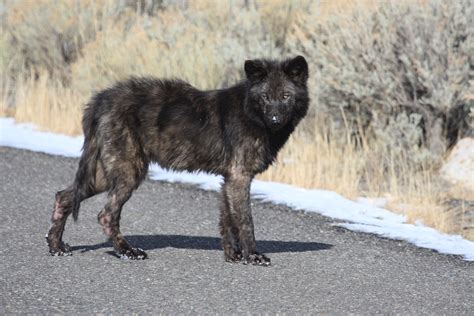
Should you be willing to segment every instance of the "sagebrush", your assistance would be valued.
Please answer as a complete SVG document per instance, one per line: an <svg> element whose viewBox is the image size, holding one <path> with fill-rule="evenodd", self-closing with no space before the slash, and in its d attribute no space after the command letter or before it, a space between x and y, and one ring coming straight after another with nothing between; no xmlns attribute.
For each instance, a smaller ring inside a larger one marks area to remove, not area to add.
<svg viewBox="0 0 474 316"><path fill-rule="evenodd" d="M392 207L445 231L462 231L449 210L450 193L436 172L445 153L460 137L473 136L472 119L468 112L474 113L474 2L463 0L447 3L440 0L331 2L317 1L106 1L10 1L6 0L2 12L2 32L0 41L2 112L24 121L32 121L47 129L75 134L80 133L80 113L91 94L131 75L152 75L164 78L181 78L202 89L213 89L231 86L242 78L241 64L243 60L263 57L278 58L299 54L307 57L311 75L309 82L312 101L309 114L282 154L277 165L264 175L265 179L289 182L300 186L332 189L351 197L362 195L388 196ZM472 192L462 196L472 197Z"/></svg>

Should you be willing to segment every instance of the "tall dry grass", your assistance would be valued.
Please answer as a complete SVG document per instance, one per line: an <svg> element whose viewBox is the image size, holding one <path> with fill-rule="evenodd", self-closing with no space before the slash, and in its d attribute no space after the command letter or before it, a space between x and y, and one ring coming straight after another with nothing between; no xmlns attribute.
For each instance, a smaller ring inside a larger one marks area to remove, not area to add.
<svg viewBox="0 0 474 316"><path fill-rule="evenodd" d="M71 135L77 135L83 132L80 125L82 110L82 105L85 104L86 99L75 91L64 87L61 82L57 82L46 74L40 74L38 78L32 76L19 80L15 87L15 104L13 115L18 122L32 122L41 128L49 131Z"/></svg>
<svg viewBox="0 0 474 316"><path fill-rule="evenodd" d="M74 135L81 133L80 118L83 107L92 93L129 76L152 75L160 77L179 77L202 89L212 89L230 85L243 78L242 65L244 60L261 56L279 58L297 53L291 47L301 45L306 48L312 43L311 32L316 32L327 23L336 23L341 27L346 25L350 32L357 32L349 18L354 11L364 11L370 16L386 3L374 0L358 1L188 1L124 1L101 0L15 1L5 0L4 11L0 11L4 31L0 38L0 71L2 78L0 89L0 115L13 116L17 121L34 123L43 129ZM288 183L307 188L321 188L335 191L350 198L361 196L386 197L390 209L407 215L410 222L420 221L445 232L472 234L462 229L466 208L459 207L454 211L448 202L460 191L448 190L438 176L435 164L412 161L412 152L388 146L384 138L370 138L362 128L356 139L343 109L340 116L342 125L324 111L318 97L329 81L339 78L322 77L317 60L310 60L312 104L310 114L279 155L278 162L259 178ZM404 1L402 5L423 6L425 1ZM474 191L462 192L462 198L474 200ZM334 54L331 58L341 58Z"/></svg>

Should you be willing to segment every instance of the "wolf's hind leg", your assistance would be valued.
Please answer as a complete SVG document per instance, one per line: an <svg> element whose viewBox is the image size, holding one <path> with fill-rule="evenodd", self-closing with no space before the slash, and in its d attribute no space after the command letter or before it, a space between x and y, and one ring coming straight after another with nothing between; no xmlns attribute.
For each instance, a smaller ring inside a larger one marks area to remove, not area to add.
<svg viewBox="0 0 474 316"><path fill-rule="evenodd" d="M62 239L66 222L69 216L73 211L75 203L79 203L88 198L103 191L103 188L99 187L96 189L90 189L86 192L82 192L75 196L73 185L72 185L65 189L56 193L55 202L51 220L52 221L52 225L46 237L50 254L54 256L66 256L73 255L68 244L64 243ZM78 201L74 201L77 197Z"/></svg>
<svg viewBox="0 0 474 316"><path fill-rule="evenodd" d="M68 245L62 241L62 237L67 219L72 212L74 204L74 194L73 185L64 190L56 193L55 202L52 217L52 225L46 237L49 248L50 254L56 256L67 256L72 254Z"/></svg>
<svg viewBox="0 0 474 316"><path fill-rule="evenodd" d="M88 198L104 191L107 185L102 175L103 173L102 169L98 167L95 179L83 179L88 183L83 187L86 189L82 190L74 191L74 184L64 190L57 192L55 198L55 203L51 219L52 225L46 237L50 254L54 256L67 256L72 254L69 246L62 240L66 222L68 218L73 212L74 208L79 206L82 201Z"/></svg>
<svg viewBox="0 0 474 316"><path fill-rule="evenodd" d="M147 254L141 249L131 247L120 231L120 223L121 213L123 206L130 198L134 189L138 186L138 183L133 183L126 180L122 180L108 193L108 200L103 210L98 214L98 220L102 227L105 234L110 238L117 253L121 258L126 259L138 260L147 258Z"/></svg>

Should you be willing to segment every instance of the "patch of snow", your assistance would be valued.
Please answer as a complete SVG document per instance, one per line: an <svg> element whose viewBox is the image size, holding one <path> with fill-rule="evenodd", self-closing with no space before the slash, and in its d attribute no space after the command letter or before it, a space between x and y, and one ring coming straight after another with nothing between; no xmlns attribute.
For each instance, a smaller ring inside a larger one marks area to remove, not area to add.
<svg viewBox="0 0 474 316"><path fill-rule="evenodd" d="M81 154L81 150L83 142L83 136L73 137L53 133L36 131L34 125L28 124L17 124L12 118L0 118L0 145L3 146L25 149L38 152L69 157L79 157Z"/></svg>
<svg viewBox="0 0 474 316"><path fill-rule="evenodd" d="M216 191L219 190L222 182L222 177L201 172L196 172L192 173L186 172L179 172L168 170L162 168L157 164L151 164L149 168L149 177L154 180L162 181L194 184L205 190L212 190Z"/></svg>
<svg viewBox="0 0 474 316"><path fill-rule="evenodd" d="M371 206L379 207L383 208L388 202L388 199L384 197L383 199L382 197L376 198L360 197L355 200L359 203L360 203Z"/></svg>
<svg viewBox="0 0 474 316"><path fill-rule="evenodd" d="M381 207L387 202L382 199L360 199L356 202L347 199L334 192L323 190L310 190L279 183L254 180L252 184L251 192L253 197L265 201L286 205L294 209L317 213L346 222L334 224L351 230L375 234L385 237L400 240L404 240L420 247L433 249L441 253L459 255L469 261L474 261L474 242L468 241L459 236L443 234L434 229L418 224L414 225L406 223L406 216L395 214ZM80 156L83 137L72 137L50 133L36 131L33 126L26 124L17 124L11 119L0 118L0 146L6 146L71 157L76 157ZM149 174L152 179L173 182L181 182L195 184L206 190L219 190L223 178L203 173L175 172L166 170L152 163Z"/></svg>
<svg viewBox="0 0 474 316"><path fill-rule="evenodd" d="M388 238L399 240L404 240L423 248L433 249L441 253L451 254L463 256L466 261L474 261L474 256L473 249L474 243L465 239L458 235L451 235L443 234L432 228L420 225L402 224L397 224L385 223L380 226L374 226L356 223L346 223L339 225L348 229L361 232L372 233Z"/></svg>

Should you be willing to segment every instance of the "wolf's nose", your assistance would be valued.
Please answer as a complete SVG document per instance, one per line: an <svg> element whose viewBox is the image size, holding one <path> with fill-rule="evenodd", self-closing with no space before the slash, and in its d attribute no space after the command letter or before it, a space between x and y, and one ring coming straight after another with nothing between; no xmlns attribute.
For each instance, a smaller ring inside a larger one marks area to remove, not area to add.
<svg viewBox="0 0 474 316"><path fill-rule="evenodd" d="M272 120L271 118L272 123L279 123L279 120L277 116L272 116Z"/></svg>

